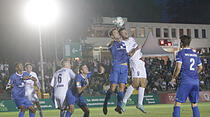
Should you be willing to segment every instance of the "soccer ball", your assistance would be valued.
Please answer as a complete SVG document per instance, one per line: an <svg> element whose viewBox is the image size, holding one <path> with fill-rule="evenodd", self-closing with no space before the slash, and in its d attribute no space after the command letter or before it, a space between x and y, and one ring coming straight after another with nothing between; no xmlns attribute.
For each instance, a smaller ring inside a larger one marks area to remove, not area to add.
<svg viewBox="0 0 210 117"><path fill-rule="evenodd" d="M114 25L118 27L122 27L124 25L124 21L122 17L116 17L113 21Z"/></svg>

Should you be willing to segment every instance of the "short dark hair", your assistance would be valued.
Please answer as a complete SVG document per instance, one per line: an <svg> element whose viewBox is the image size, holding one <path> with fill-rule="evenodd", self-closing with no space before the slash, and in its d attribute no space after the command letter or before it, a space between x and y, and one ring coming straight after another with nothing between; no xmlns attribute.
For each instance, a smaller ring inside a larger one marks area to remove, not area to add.
<svg viewBox="0 0 210 117"><path fill-rule="evenodd" d="M182 35L180 38L180 40L184 47L189 46L191 41L191 37L186 35Z"/></svg>
<svg viewBox="0 0 210 117"><path fill-rule="evenodd" d="M32 64L30 63L25 63L25 67L29 66L28 65L32 66Z"/></svg>
<svg viewBox="0 0 210 117"><path fill-rule="evenodd" d="M115 30L119 30L117 28L113 28L109 31L108 35L110 38L113 34L114 29Z"/></svg>
<svg viewBox="0 0 210 117"><path fill-rule="evenodd" d="M86 65L87 64L81 64L79 67L79 73L81 73L82 67Z"/></svg>
<svg viewBox="0 0 210 117"><path fill-rule="evenodd" d="M124 30L127 30L123 27L118 30L119 33Z"/></svg>

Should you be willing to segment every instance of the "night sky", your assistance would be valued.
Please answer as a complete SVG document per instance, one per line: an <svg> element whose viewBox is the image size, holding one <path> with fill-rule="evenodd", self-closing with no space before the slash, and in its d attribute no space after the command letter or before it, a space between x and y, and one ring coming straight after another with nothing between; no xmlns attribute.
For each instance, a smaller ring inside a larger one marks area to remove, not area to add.
<svg viewBox="0 0 210 117"><path fill-rule="evenodd" d="M55 43L54 39L56 34L57 39L58 39L57 43L62 42L67 39L75 40L79 38L81 34L87 31L87 26L91 24L90 19L94 17L102 17L100 16L113 17L120 16L128 18L128 21L159 22L165 22L188 23L199 23L210 24L210 0L145 0L60 0L59 5L62 12L61 16L58 21L54 24L47 27L43 27L43 38L44 54L49 53L46 51L54 51L53 48ZM38 32L36 28L27 22L24 16L24 6L28 0L0 0L0 52L1 58L7 58L12 61L21 59L26 58L39 60L39 47Z"/></svg>

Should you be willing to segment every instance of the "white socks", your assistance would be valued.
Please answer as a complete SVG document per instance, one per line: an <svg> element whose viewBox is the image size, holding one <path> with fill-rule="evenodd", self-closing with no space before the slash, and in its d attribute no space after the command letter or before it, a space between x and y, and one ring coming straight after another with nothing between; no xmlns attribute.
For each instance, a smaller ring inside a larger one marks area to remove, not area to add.
<svg viewBox="0 0 210 117"><path fill-rule="evenodd" d="M139 105L143 105L143 101L145 88L139 87L138 92L138 103Z"/></svg>
<svg viewBox="0 0 210 117"><path fill-rule="evenodd" d="M132 94L134 89L131 84L127 89L123 99L123 101L126 105L128 99Z"/></svg>

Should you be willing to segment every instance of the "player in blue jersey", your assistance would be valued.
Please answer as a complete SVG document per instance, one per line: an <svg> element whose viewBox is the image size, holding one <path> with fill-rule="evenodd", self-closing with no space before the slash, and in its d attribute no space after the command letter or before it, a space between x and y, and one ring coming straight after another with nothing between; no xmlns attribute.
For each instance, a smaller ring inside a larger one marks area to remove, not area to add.
<svg viewBox="0 0 210 117"><path fill-rule="evenodd" d="M107 112L107 105L110 98L112 94L113 93L114 93L117 86L118 84L119 86L117 94L117 106L115 109L115 111L121 114L122 113L122 109L121 106L124 95L124 91L125 85L127 82L128 71L128 67L129 55L134 55L126 52L126 46L124 42L122 42L122 39L119 33L117 28L113 28L110 32L109 35L113 40L109 46L110 52L111 50L112 58L112 71L110 74L110 89L107 91L103 107L103 112L106 116ZM131 51L134 52L136 51Z"/></svg>
<svg viewBox="0 0 210 117"><path fill-rule="evenodd" d="M193 117L200 117L200 114L197 103L198 103L199 99L199 79L198 75L201 71L202 69L202 65L201 61L199 57L193 50L189 48L191 40L192 39L188 36L183 35L183 36L180 37L180 47L183 48L183 49L178 52L176 56L176 66L171 81L172 87L175 82L178 75L181 73L181 78L180 85L177 91L175 99L174 111L173 112L173 117L180 117L180 109L181 103L184 103L188 97L191 103L193 113Z"/></svg>
<svg viewBox="0 0 210 117"><path fill-rule="evenodd" d="M35 113L36 111L32 104L33 103L29 101L29 100L25 95L25 84L24 80L30 79L36 81L36 79L35 78L30 76L27 72L23 72L23 67L22 63L17 63L15 67L17 72L12 75L11 76L7 86L6 89L13 87L12 90L12 96L11 94L12 99L16 105L20 110L19 115L18 117L24 117L25 109L28 108L29 110L29 117L35 117Z"/></svg>
<svg viewBox="0 0 210 117"><path fill-rule="evenodd" d="M71 90L73 95L75 98L75 104L76 104L83 110L84 114L84 116L82 117L89 117L90 112L87 105L85 100L82 96L83 91L86 89L89 84L89 80L92 78L93 74L90 72L89 71L87 65L83 64L81 66L80 64L79 70L79 74L76 76L74 85L68 90ZM104 72L104 68L102 68L101 72L99 74L105 73Z"/></svg>

